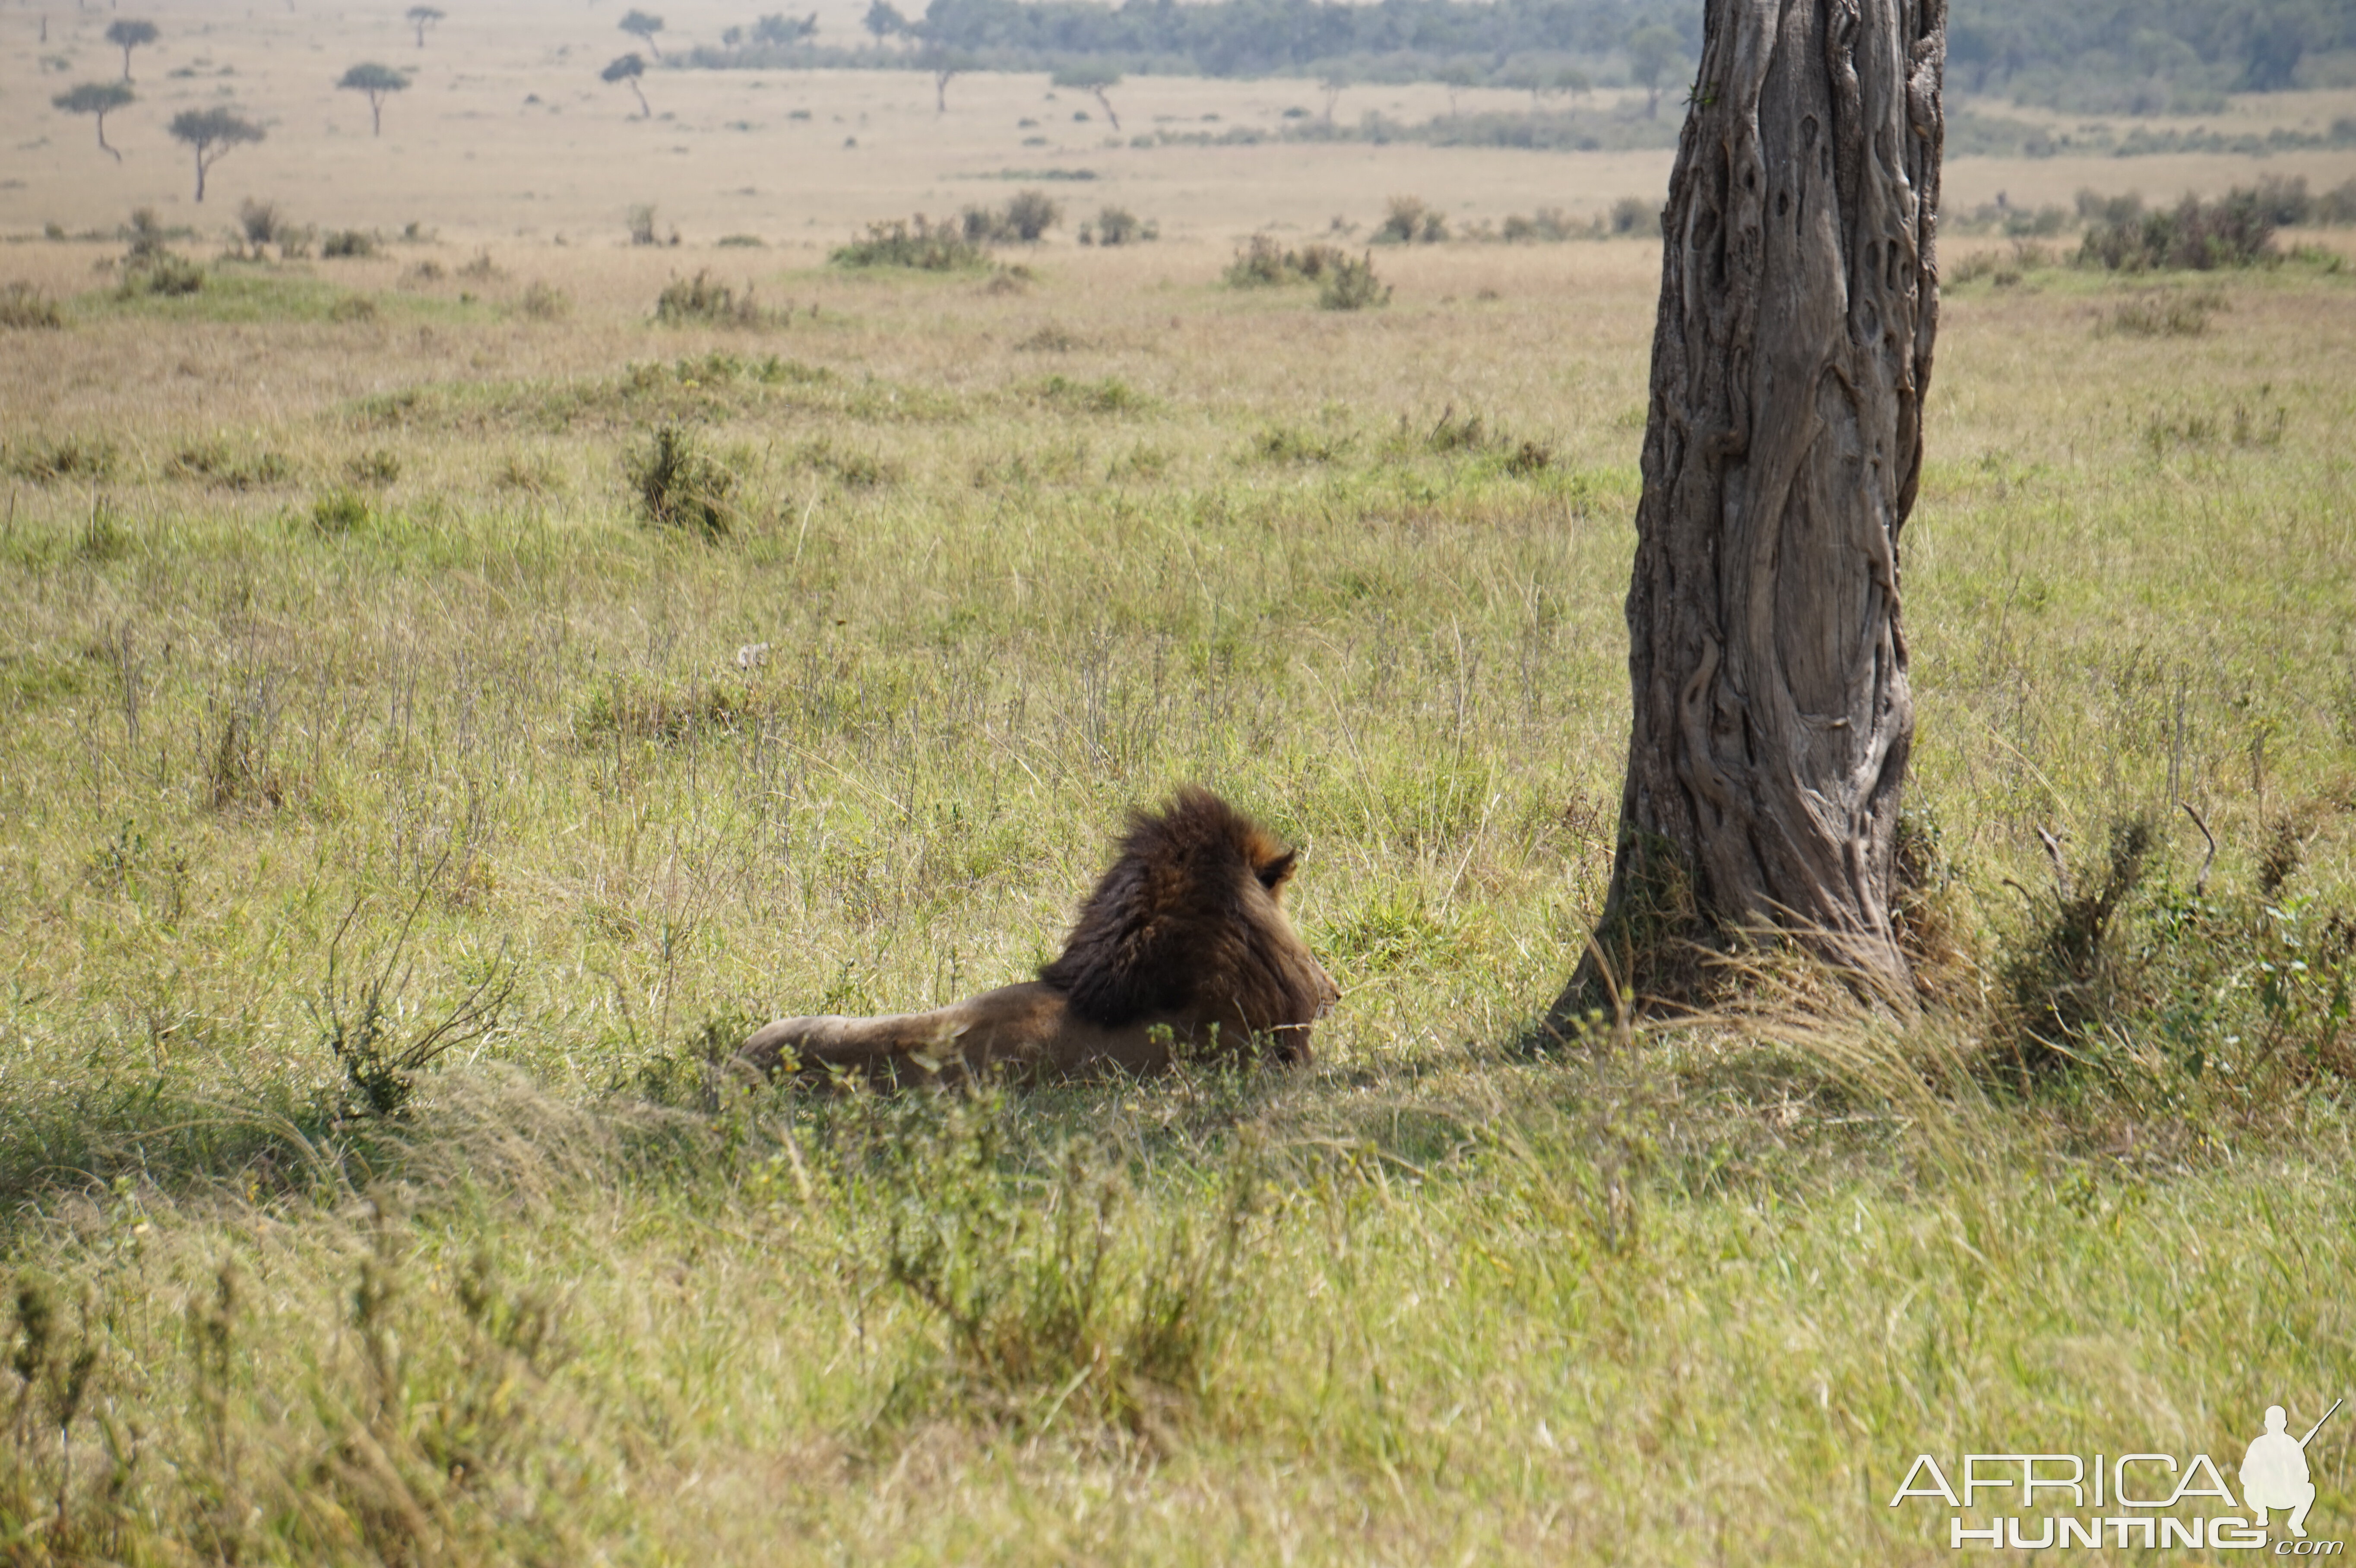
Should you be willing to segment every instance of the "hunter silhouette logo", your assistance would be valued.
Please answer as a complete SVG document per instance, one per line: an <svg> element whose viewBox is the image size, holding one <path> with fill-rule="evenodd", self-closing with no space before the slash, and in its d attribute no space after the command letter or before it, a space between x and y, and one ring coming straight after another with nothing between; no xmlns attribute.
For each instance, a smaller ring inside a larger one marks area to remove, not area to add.
<svg viewBox="0 0 2356 1568"><path fill-rule="evenodd" d="M2255 1527L2265 1529L2269 1509L2289 1509L2286 1526L2294 1538L2306 1539L2305 1520L2317 1495L2306 1457L2306 1446L2344 1401L2338 1400L2303 1437L2293 1440L2286 1431L2286 1413L2281 1405L2269 1406L2265 1413L2265 1432L2250 1443L2240 1469L2244 1502L2252 1511Z"/></svg>
<svg viewBox="0 0 2356 1568"><path fill-rule="evenodd" d="M1889 1505L1894 1509L1911 1499L1937 1499L1955 1511L1949 1519L1950 1546L2033 1552L2070 1546L2226 1551L2267 1549L2276 1556L2340 1556L2345 1542L2310 1540L2305 1524L2319 1492L2308 1461L2308 1445L2345 1400L2337 1400L2302 1436L2292 1435L2286 1409L2276 1404L2264 1412L2264 1431L2248 1444L2239 1468L2239 1502L2211 1456L2202 1452L2185 1458L2156 1451L2084 1455L2053 1452L1965 1453L1953 1484L1934 1456L1918 1454ZM1962 1511L2007 1504L2019 1511L1972 1526ZM2275 1541L2268 1533L2269 1515L2280 1512L2288 1538ZM2206 1499L2209 1517L2180 1518L2175 1510L2200 1508Z"/></svg>

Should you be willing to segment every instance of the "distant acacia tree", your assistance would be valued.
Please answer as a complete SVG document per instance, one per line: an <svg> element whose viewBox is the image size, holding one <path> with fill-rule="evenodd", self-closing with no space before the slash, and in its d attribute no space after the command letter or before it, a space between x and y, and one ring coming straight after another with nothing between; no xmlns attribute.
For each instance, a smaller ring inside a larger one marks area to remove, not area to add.
<svg viewBox="0 0 2356 1568"><path fill-rule="evenodd" d="M978 63L976 58L967 51L930 48L924 52L918 62L923 68L931 70L935 76L937 95L937 112L946 113L946 87L953 77L976 69Z"/></svg>
<svg viewBox="0 0 2356 1568"><path fill-rule="evenodd" d="M643 57L631 53L615 59L601 72L601 79L607 83L622 83L627 85L638 101L643 117L651 118L651 111L638 85L638 80L647 69Z"/></svg>
<svg viewBox="0 0 2356 1568"><path fill-rule="evenodd" d="M1675 30L1663 24L1654 23L1634 29L1626 42L1632 79L1648 91L1647 118L1656 118L1662 76L1682 51L1682 41Z"/></svg>
<svg viewBox="0 0 2356 1568"><path fill-rule="evenodd" d="M406 13L406 18L415 30L417 47L422 49L424 46L426 29L444 17L443 11L430 5L419 5L410 7Z"/></svg>
<svg viewBox="0 0 2356 1568"><path fill-rule="evenodd" d="M781 13L764 15L758 18L753 31L753 39L763 44L787 45L807 40L818 31L818 14L814 11L804 18L791 19Z"/></svg>
<svg viewBox="0 0 2356 1568"><path fill-rule="evenodd" d="M1331 126L1339 97L1352 84L1346 73L1337 70L1326 74L1318 84L1324 100L1323 123Z"/></svg>
<svg viewBox="0 0 2356 1568"><path fill-rule="evenodd" d="M410 83L408 74L376 62L366 62L350 67L337 84L337 89L362 92L367 96L372 113L372 134L380 136L380 113L382 102L389 94L406 90Z"/></svg>
<svg viewBox="0 0 2356 1568"><path fill-rule="evenodd" d="M617 25L619 29L640 38L659 59L662 57L655 36L664 29L665 22L662 16L634 9L627 12Z"/></svg>
<svg viewBox="0 0 2356 1568"><path fill-rule="evenodd" d="M889 0L871 0L871 4L862 19L862 25L876 39L879 46L890 37L909 35L913 30L907 19Z"/></svg>
<svg viewBox="0 0 2356 1568"><path fill-rule="evenodd" d="M70 113L91 113L97 121L98 145L121 163L123 155L108 144L104 135L104 118L110 111L128 105L135 100L131 87L121 82L80 84L53 99L54 106Z"/></svg>
<svg viewBox="0 0 2356 1568"><path fill-rule="evenodd" d="M1052 79L1054 85L1090 91L1098 101L1117 133L1119 129L1119 123L1107 95L1108 89L1120 83L1122 77L1119 70L1101 64L1081 63L1055 70Z"/></svg>
<svg viewBox="0 0 2356 1568"><path fill-rule="evenodd" d="M183 111L169 123L169 135L191 147L195 159L197 176L195 200L200 203L204 200L207 176L211 165L240 144L258 143L264 138L264 131L225 106L207 109Z"/></svg>
<svg viewBox="0 0 2356 1568"><path fill-rule="evenodd" d="M134 48L155 42L159 36L158 29L153 22L125 18L116 20L108 27L104 36L108 41L120 48L123 55L123 81L127 83L133 80L131 73L131 55Z"/></svg>
<svg viewBox="0 0 2356 1568"><path fill-rule="evenodd" d="M1475 84L1479 78L1472 67L1461 61L1453 61L1443 66L1434 73L1434 80L1446 89L1451 107L1451 119L1460 118L1459 95L1462 90Z"/></svg>

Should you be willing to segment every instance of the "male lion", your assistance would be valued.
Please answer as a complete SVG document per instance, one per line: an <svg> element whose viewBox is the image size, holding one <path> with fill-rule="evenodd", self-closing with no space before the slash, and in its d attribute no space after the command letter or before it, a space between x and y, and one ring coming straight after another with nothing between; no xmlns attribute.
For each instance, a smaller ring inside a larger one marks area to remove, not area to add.
<svg viewBox="0 0 2356 1568"><path fill-rule="evenodd" d="M840 1068L901 1083L944 1071L1004 1069L1019 1078L1063 1075L1115 1068L1137 1074L1162 1069L1182 1054L1209 1051L1238 1057L1259 1051L1280 1061L1306 1061L1313 1022L1339 997L1332 978L1295 933L1280 901L1297 857L1208 790L1186 787L1159 812L1133 811L1117 859L1086 901L1062 955L1041 969L1038 980L1004 987L933 1011L873 1018L802 1017L772 1021L747 1038L739 1055L750 1066L768 1074L788 1065L808 1075Z"/></svg>

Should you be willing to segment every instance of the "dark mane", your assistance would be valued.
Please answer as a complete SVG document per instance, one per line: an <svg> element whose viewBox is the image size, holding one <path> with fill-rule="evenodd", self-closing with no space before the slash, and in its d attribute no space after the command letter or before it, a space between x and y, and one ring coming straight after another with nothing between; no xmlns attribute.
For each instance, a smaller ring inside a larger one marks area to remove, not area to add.
<svg viewBox="0 0 2356 1568"><path fill-rule="evenodd" d="M1116 860L1084 902L1062 955L1040 970L1040 980L1065 993L1074 1012L1108 1029L1201 1003L1237 1001L1250 1014L1275 1013L1255 1029L1314 1017L1319 998L1309 997L1302 1018L1294 965L1280 944L1300 945L1273 902L1296 858L1248 818L1205 789L1181 789L1160 812L1133 811Z"/></svg>

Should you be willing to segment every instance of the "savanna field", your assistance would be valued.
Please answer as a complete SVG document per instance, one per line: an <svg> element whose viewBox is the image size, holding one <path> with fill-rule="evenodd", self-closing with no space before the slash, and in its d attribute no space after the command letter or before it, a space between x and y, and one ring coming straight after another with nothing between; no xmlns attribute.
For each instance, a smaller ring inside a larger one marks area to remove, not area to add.
<svg viewBox="0 0 2356 1568"><path fill-rule="evenodd" d="M1610 1019L1554 1051L1520 1043L1579 960L1608 881L1628 711L1623 622L1659 245L1610 230L1622 197L1657 199L1666 153L1099 144L1031 78L873 72L648 72L651 124L593 68L616 48L601 15L567 64L520 27L368 115L331 83L350 55L437 70L457 31L315 49L326 20L258 17L140 57L140 91L295 104L190 202L188 157L134 107L107 122L120 170L47 97L110 65L98 11L5 46L13 171L0 197L0 1561L10 1563L1910 1563L1950 1560L1946 1507L1890 1500L1918 1453L2210 1453L2228 1477L2271 1403L2300 1431L2356 1384L2356 249L2346 228L2286 229L2261 266L2126 273L2075 265L2081 215L2018 243L1964 217L2138 187L2157 201L2292 173L2337 187L2356 155L1956 161L1924 485L1901 553L1917 722L1908 844L1920 1017L1871 1011L1789 954L1739 953L1704 1018ZM1215 786L1303 852L1292 916L1344 992L1308 1067L952 1094L751 1088L713 1065L769 1016L922 1008L1026 976L1053 954L1130 807L1194 781ZM1061 205L1055 225L936 270L829 261L873 222L1004 207L1024 190ZM1139 81L1123 117L1278 114L1315 84ZM2344 1409L2308 1445L2319 1540L2356 1525L2356 1424ZM549 79L573 144L470 108ZM1453 226L1446 241L1376 244L1391 197L1419 189ZM1281 258L1323 242L1374 271L1352 304ZM1505 243L1507 218L1563 208L1579 238ZM2348 112L2347 91L2267 96L2265 114ZM1159 237L1082 247L1112 206Z"/></svg>

